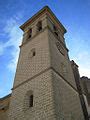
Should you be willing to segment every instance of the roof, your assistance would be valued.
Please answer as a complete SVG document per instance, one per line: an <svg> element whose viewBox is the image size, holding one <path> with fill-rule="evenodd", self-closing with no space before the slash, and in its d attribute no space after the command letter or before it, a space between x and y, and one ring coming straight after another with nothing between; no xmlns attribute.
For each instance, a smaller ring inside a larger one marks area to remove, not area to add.
<svg viewBox="0 0 90 120"><path fill-rule="evenodd" d="M38 12L24 23L24 24L19 27L23 30L24 30L27 25L33 22L41 15L45 13L45 12L50 14L57 22L64 31L66 34L66 29L64 27L60 22L55 15L48 6L43 7L39 12Z"/></svg>

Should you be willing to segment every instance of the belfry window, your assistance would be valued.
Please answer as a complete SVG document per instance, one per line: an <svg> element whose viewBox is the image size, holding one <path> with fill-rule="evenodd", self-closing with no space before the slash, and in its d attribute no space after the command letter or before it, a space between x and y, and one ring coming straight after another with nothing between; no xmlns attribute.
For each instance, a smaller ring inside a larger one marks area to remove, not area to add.
<svg viewBox="0 0 90 120"><path fill-rule="evenodd" d="M53 29L56 36L58 36L58 30L56 26L54 25L53 24Z"/></svg>
<svg viewBox="0 0 90 120"><path fill-rule="evenodd" d="M28 38L31 38L32 36L32 28L30 28L28 32Z"/></svg>
<svg viewBox="0 0 90 120"><path fill-rule="evenodd" d="M37 24L37 31L41 31L42 29L42 21L39 21Z"/></svg>
<svg viewBox="0 0 90 120"><path fill-rule="evenodd" d="M33 95L34 94L30 95L29 102L29 107L33 107Z"/></svg>

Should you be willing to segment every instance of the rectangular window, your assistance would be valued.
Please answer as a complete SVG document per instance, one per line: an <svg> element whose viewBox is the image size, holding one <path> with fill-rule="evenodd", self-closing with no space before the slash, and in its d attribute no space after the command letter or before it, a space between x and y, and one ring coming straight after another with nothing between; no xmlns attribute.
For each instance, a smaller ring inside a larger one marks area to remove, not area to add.
<svg viewBox="0 0 90 120"><path fill-rule="evenodd" d="M31 38L32 36L32 28L30 28L28 34L28 38Z"/></svg>
<svg viewBox="0 0 90 120"><path fill-rule="evenodd" d="M29 107L33 107L33 95L30 95Z"/></svg>
<svg viewBox="0 0 90 120"><path fill-rule="evenodd" d="M56 36L58 36L58 30L56 26L54 25L53 24L53 29Z"/></svg>
<svg viewBox="0 0 90 120"><path fill-rule="evenodd" d="M36 51L33 51L33 55L34 57L36 53L34 52Z"/></svg>
<svg viewBox="0 0 90 120"><path fill-rule="evenodd" d="M39 21L37 24L37 30L40 31L42 30L42 21Z"/></svg>

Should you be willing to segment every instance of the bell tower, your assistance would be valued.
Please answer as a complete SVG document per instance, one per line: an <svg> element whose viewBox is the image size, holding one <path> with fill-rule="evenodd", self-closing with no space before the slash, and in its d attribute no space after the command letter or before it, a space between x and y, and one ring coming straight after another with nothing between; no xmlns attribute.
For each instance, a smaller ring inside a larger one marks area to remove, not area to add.
<svg viewBox="0 0 90 120"><path fill-rule="evenodd" d="M66 33L66 30L50 9L49 7L45 6L45 7L27 21L22 25L20 27L23 31L24 32L23 37L22 44L20 47L20 53L18 62L17 67L14 83L12 91L12 95L11 99L9 115L9 120L60 120L61 118L67 120L72 120L73 117L76 120L80 120L80 119L84 120L83 114L81 106L77 89L75 81L70 62L68 55L68 50L66 46L64 38L64 34Z"/></svg>

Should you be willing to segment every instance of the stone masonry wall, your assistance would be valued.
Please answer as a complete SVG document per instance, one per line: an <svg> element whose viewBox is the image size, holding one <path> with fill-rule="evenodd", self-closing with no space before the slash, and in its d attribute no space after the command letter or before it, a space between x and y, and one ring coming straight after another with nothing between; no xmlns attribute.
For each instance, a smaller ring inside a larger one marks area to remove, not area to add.
<svg viewBox="0 0 90 120"><path fill-rule="evenodd" d="M42 32L35 37L35 38L30 40L28 43L21 47L20 55L17 68L16 73L14 87L20 84L30 78L44 70L48 67L50 66L50 58L49 47L47 33L48 35L47 30L46 28L44 31L45 32ZM35 49L36 55L34 57L30 56L31 54L31 50L34 49Z"/></svg>
<svg viewBox="0 0 90 120"><path fill-rule="evenodd" d="M59 51L56 45L57 41L58 43L57 35L56 37L50 29L49 30L48 32L49 36L48 34L49 38L50 51L51 55L50 53L51 61L51 66L65 78L63 79L67 79L65 80L71 84L71 85L77 89L76 84L74 78L74 77L71 66L70 61L69 59L67 50L63 47L63 49L62 49L64 53L64 55ZM60 42L61 46L64 46L61 44Z"/></svg>
<svg viewBox="0 0 90 120"><path fill-rule="evenodd" d="M47 71L41 74L33 79L32 79L26 83L20 86L13 91L12 96L10 108L9 120L56 120L54 104L52 84L52 77L51 70L47 70ZM27 106L26 102L25 102L27 91L33 91L34 99L34 104L32 108L26 107L24 106Z"/></svg>
<svg viewBox="0 0 90 120"><path fill-rule="evenodd" d="M77 120L84 120L83 114L80 102L79 96L77 92L77 91L74 90L69 84L64 81L62 77L60 77L57 73L56 74L54 70L53 73L53 83L54 95L55 105L56 109L55 109L57 116L57 120L60 120L60 118L64 118L66 120L74 120L72 119Z"/></svg>

